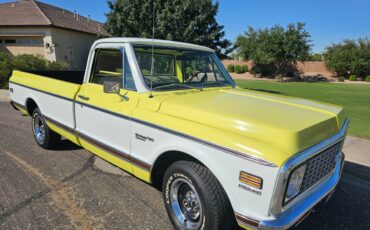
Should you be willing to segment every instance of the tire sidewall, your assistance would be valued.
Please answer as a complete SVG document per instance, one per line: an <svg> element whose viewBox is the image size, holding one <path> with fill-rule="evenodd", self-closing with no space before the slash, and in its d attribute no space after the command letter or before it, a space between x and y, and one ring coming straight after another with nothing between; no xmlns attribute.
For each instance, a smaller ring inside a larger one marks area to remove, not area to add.
<svg viewBox="0 0 370 230"><path fill-rule="evenodd" d="M44 148L46 147L50 137L50 132L46 122L39 109L37 108L33 111L32 116L32 130L33 136L35 140L38 145ZM45 128L45 140L43 144L40 144L37 139L35 135L34 128L35 117L38 115L39 116L43 123Z"/></svg>
<svg viewBox="0 0 370 230"><path fill-rule="evenodd" d="M204 230L212 229L209 222L210 216L207 212L207 206L205 197L206 197L205 191L203 191L200 181L198 177L193 171L189 169L185 169L178 167L170 168L168 172L166 172L163 184L163 194L165 206L168 214L172 223L176 229L183 229L183 226L179 222L173 210L170 199L171 189L172 184L177 178L181 178L185 180L194 187L199 196L202 207L202 211L203 215L201 221L202 223L199 229Z"/></svg>

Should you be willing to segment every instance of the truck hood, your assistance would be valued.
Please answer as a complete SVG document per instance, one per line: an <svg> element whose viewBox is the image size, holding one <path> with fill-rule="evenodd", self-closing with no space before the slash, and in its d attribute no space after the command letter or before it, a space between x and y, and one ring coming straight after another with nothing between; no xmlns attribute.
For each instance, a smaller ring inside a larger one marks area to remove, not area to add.
<svg viewBox="0 0 370 230"><path fill-rule="evenodd" d="M341 107L298 98L289 97L280 95L236 88L233 89L216 89L173 95L162 98L158 112L164 114L209 126L228 132L242 136L247 140L251 140L260 142L270 146L278 152L284 153L285 159L337 133L346 119ZM248 145L248 143L237 143L242 144ZM208 135L204 133L205 138Z"/></svg>

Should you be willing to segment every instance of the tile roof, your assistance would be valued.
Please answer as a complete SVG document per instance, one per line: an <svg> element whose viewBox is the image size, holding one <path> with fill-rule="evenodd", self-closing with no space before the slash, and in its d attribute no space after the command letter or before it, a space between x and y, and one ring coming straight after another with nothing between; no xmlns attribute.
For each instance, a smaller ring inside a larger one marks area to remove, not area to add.
<svg viewBox="0 0 370 230"><path fill-rule="evenodd" d="M109 36L110 34L103 28L104 24L79 15L78 14L67 10L34 0L21 0L0 4L0 26L53 26L61 28L89 33L104 36Z"/></svg>

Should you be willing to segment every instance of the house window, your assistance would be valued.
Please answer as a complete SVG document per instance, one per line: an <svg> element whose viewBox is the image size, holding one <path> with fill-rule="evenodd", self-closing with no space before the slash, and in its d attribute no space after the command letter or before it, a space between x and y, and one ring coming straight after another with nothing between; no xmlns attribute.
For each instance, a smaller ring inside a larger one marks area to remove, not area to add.
<svg viewBox="0 0 370 230"><path fill-rule="evenodd" d="M17 42L19 44L27 45L25 44L29 45L27 44L32 44L32 40L30 39L21 38L23 39L18 39Z"/></svg>
<svg viewBox="0 0 370 230"><path fill-rule="evenodd" d="M5 39L4 42L5 40L5 44L16 44L17 43L16 39Z"/></svg>
<svg viewBox="0 0 370 230"><path fill-rule="evenodd" d="M24 45L43 45L43 41L42 38L19 38L21 39L17 39L17 44Z"/></svg>

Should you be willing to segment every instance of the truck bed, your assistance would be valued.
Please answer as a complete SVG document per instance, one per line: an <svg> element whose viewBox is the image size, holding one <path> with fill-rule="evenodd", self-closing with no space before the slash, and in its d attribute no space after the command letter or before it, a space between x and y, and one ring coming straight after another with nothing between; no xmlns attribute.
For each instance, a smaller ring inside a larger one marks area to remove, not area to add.
<svg viewBox="0 0 370 230"><path fill-rule="evenodd" d="M81 84L83 83L84 75L85 71L27 71L25 72L30 73L38 75L41 77L45 77L59 80L77 84Z"/></svg>

